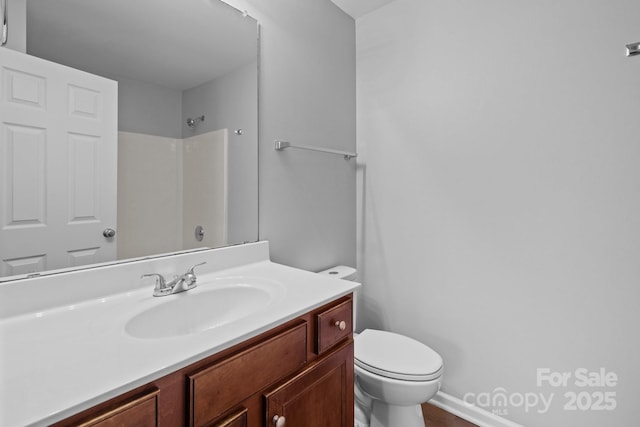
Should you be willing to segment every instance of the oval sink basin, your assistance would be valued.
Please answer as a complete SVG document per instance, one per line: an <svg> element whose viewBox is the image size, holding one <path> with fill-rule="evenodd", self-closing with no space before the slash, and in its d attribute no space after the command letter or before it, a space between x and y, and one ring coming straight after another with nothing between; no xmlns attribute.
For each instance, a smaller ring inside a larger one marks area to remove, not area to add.
<svg viewBox="0 0 640 427"><path fill-rule="evenodd" d="M259 278L223 278L208 282L192 290L159 298L167 300L161 304L145 310L128 321L125 326L126 332L131 336L138 338L163 338L187 335L202 332L228 324L264 310L275 301L280 298L283 292L283 287L279 283Z"/></svg>

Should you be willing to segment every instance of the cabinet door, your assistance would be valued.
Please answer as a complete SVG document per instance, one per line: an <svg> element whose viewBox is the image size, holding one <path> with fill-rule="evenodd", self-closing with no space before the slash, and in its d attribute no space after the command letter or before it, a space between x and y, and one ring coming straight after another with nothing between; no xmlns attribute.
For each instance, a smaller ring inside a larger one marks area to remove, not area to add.
<svg viewBox="0 0 640 427"><path fill-rule="evenodd" d="M353 416L353 374L354 370L353 359L353 342L349 342L336 351L269 393L265 395L266 407L266 426L311 427L350 427L354 425Z"/></svg>

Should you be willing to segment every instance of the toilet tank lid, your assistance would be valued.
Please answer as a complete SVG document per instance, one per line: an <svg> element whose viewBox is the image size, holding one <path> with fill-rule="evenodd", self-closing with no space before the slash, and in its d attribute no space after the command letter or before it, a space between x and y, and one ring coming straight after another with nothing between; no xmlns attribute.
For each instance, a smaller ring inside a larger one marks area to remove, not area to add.
<svg viewBox="0 0 640 427"><path fill-rule="evenodd" d="M355 338L355 363L362 368L389 377L410 380L430 380L440 376L443 365L443 361L440 355L424 344L406 336L390 332L370 329L366 329Z"/></svg>
<svg viewBox="0 0 640 427"><path fill-rule="evenodd" d="M327 275L336 278L346 280L355 280L356 275L357 271L356 269L348 266L339 265L325 270L318 273L318 274Z"/></svg>

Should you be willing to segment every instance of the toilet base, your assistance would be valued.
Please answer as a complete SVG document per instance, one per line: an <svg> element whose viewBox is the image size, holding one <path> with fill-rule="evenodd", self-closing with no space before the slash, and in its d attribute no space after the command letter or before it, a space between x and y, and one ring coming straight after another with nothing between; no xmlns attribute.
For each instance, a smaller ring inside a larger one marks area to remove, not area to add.
<svg viewBox="0 0 640 427"><path fill-rule="evenodd" d="M355 403L354 408L354 427L370 427L370 420L366 411L357 404L359 403Z"/></svg>
<svg viewBox="0 0 640 427"><path fill-rule="evenodd" d="M370 420L370 427L390 427L394 426L411 427L424 427L425 425L421 405L402 406L390 405L380 401L374 400Z"/></svg>

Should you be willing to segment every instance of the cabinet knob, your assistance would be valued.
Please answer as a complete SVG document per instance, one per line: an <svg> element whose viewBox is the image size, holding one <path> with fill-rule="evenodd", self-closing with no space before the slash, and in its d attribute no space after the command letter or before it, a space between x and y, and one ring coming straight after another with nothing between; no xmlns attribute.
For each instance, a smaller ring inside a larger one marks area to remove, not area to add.
<svg viewBox="0 0 640 427"><path fill-rule="evenodd" d="M344 331L346 328L346 322L344 321L335 321L334 326L335 326L342 331Z"/></svg>
<svg viewBox="0 0 640 427"><path fill-rule="evenodd" d="M279 427L284 427L286 422L286 420L284 416L274 415L273 420L273 422L274 426Z"/></svg>

